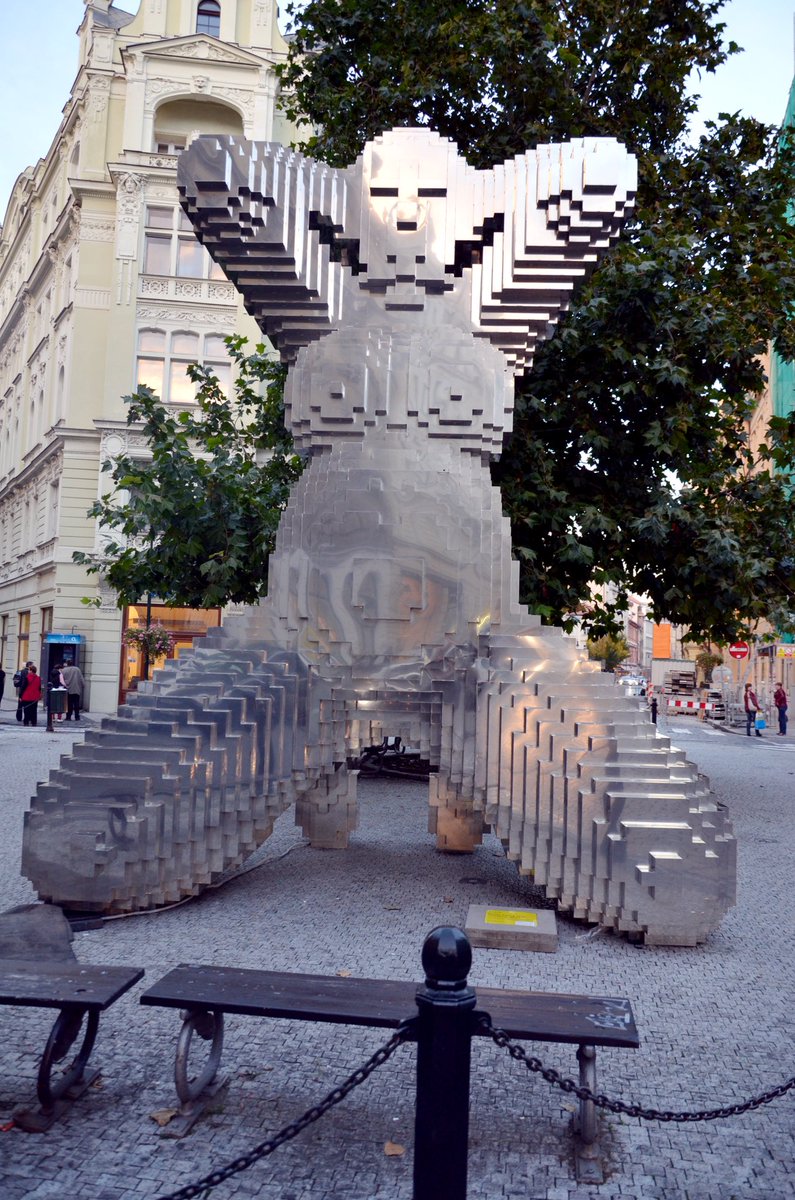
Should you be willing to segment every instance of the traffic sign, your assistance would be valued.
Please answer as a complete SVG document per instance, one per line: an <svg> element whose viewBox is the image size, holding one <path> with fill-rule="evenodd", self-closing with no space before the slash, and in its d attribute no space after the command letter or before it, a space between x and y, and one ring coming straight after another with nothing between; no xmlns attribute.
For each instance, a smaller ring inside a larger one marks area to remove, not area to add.
<svg viewBox="0 0 795 1200"><path fill-rule="evenodd" d="M729 653L731 657L738 660L746 658L749 654L749 646L747 642L736 642L729 647Z"/></svg>

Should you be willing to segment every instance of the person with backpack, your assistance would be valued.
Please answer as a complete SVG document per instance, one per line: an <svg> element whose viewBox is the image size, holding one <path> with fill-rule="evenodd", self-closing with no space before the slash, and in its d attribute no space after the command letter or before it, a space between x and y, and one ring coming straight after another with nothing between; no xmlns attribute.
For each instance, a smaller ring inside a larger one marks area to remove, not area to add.
<svg viewBox="0 0 795 1200"><path fill-rule="evenodd" d="M28 669L33 665L29 660L25 666L16 672L13 677L13 685L17 693L17 701L16 720L21 723L23 720L23 715L22 694L27 684Z"/></svg>
<svg viewBox="0 0 795 1200"><path fill-rule="evenodd" d="M26 677L25 686L21 692L20 699L23 711L23 726L36 726L38 706L42 698L42 682L34 664L30 663L25 673Z"/></svg>

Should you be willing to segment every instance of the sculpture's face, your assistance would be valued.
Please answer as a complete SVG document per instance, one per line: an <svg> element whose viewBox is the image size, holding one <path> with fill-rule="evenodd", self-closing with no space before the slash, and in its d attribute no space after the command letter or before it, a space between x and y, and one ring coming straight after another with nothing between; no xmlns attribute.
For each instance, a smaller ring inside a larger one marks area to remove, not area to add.
<svg viewBox="0 0 795 1200"><path fill-rule="evenodd" d="M386 296L413 297L421 308L426 292L452 289L455 252L454 218L456 207L467 203L468 195L461 194L462 174L469 171L450 142L425 130L395 130L368 144L360 161L362 217L359 255L369 290L385 289Z"/></svg>

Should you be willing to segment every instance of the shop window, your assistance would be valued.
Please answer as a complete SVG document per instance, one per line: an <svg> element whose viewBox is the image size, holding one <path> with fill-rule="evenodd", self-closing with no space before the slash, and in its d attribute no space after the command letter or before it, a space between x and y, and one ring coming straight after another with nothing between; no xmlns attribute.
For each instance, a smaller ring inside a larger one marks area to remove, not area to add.
<svg viewBox="0 0 795 1200"><path fill-rule="evenodd" d="M196 32L208 34L216 38L220 37L220 4L215 0L200 0L197 10Z"/></svg>
<svg viewBox="0 0 795 1200"><path fill-rule="evenodd" d="M16 670L21 669L29 659L30 643L30 611L23 611L18 614L17 657L17 661Z"/></svg>
<svg viewBox="0 0 795 1200"><path fill-rule="evenodd" d="M221 625L221 609L191 609L152 604L149 609L150 622L162 625L171 633L174 643L174 649L168 657L175 658L194 645L195 641L205 636L209 630ZM143 676L144 665L142 653L132 646L122 645L122 668L120 680L120 700L123 701L128 691L134 691ZM124 613L124 628L144 627L147 622L147 605L142 604L128 607ZM164 664L166 656L149 663L149 675Z"/></svg>

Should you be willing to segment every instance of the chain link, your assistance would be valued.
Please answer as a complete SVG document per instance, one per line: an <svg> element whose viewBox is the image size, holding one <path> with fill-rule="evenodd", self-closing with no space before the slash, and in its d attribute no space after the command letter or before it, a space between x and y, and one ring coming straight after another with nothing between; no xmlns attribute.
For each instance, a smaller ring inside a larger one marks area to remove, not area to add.
<svg viewBox="0 0 795 1200"><path fill-rule="evenodd" d="M596 1106L617 1114L623 1114L646 1120L682 1123L714 1120L742 1114L771 1102L795 1088L795 1077L758 1096L741 1103L708 1110L679 1112L653 1109L612 1099L601 1093L594 1093L588 1088L578 1084L572 1079L563 1076L553 1068L545 1067L540 1059L528 1054L520 1045L511 1041L505 1031L493 1027L486 1016L479 1021L482 1028L498 1047L506 1049L513 1059L524 1063L528 1070L538 1074L548 1082L566 1093L573 1094L581 1100L592 1101Z"/></svg>
<svg viewBox="0 0 795 1200"><path fill-rule="evenodd" d="M247 1169L255 1163L295 1137L347 1097L350 1092L365 1081L380 1066L387 1062L397 1048L411 1037L414 1021L409 1021L400 1026L393 1036L372 1055L366 1062L323 1098L320 1102L309 1109L299 1118L246 1153L194 1183L166 1195L160 1196L157 1200L201 1200L208 1195L209 1191L238 1173Z"/></svg>

